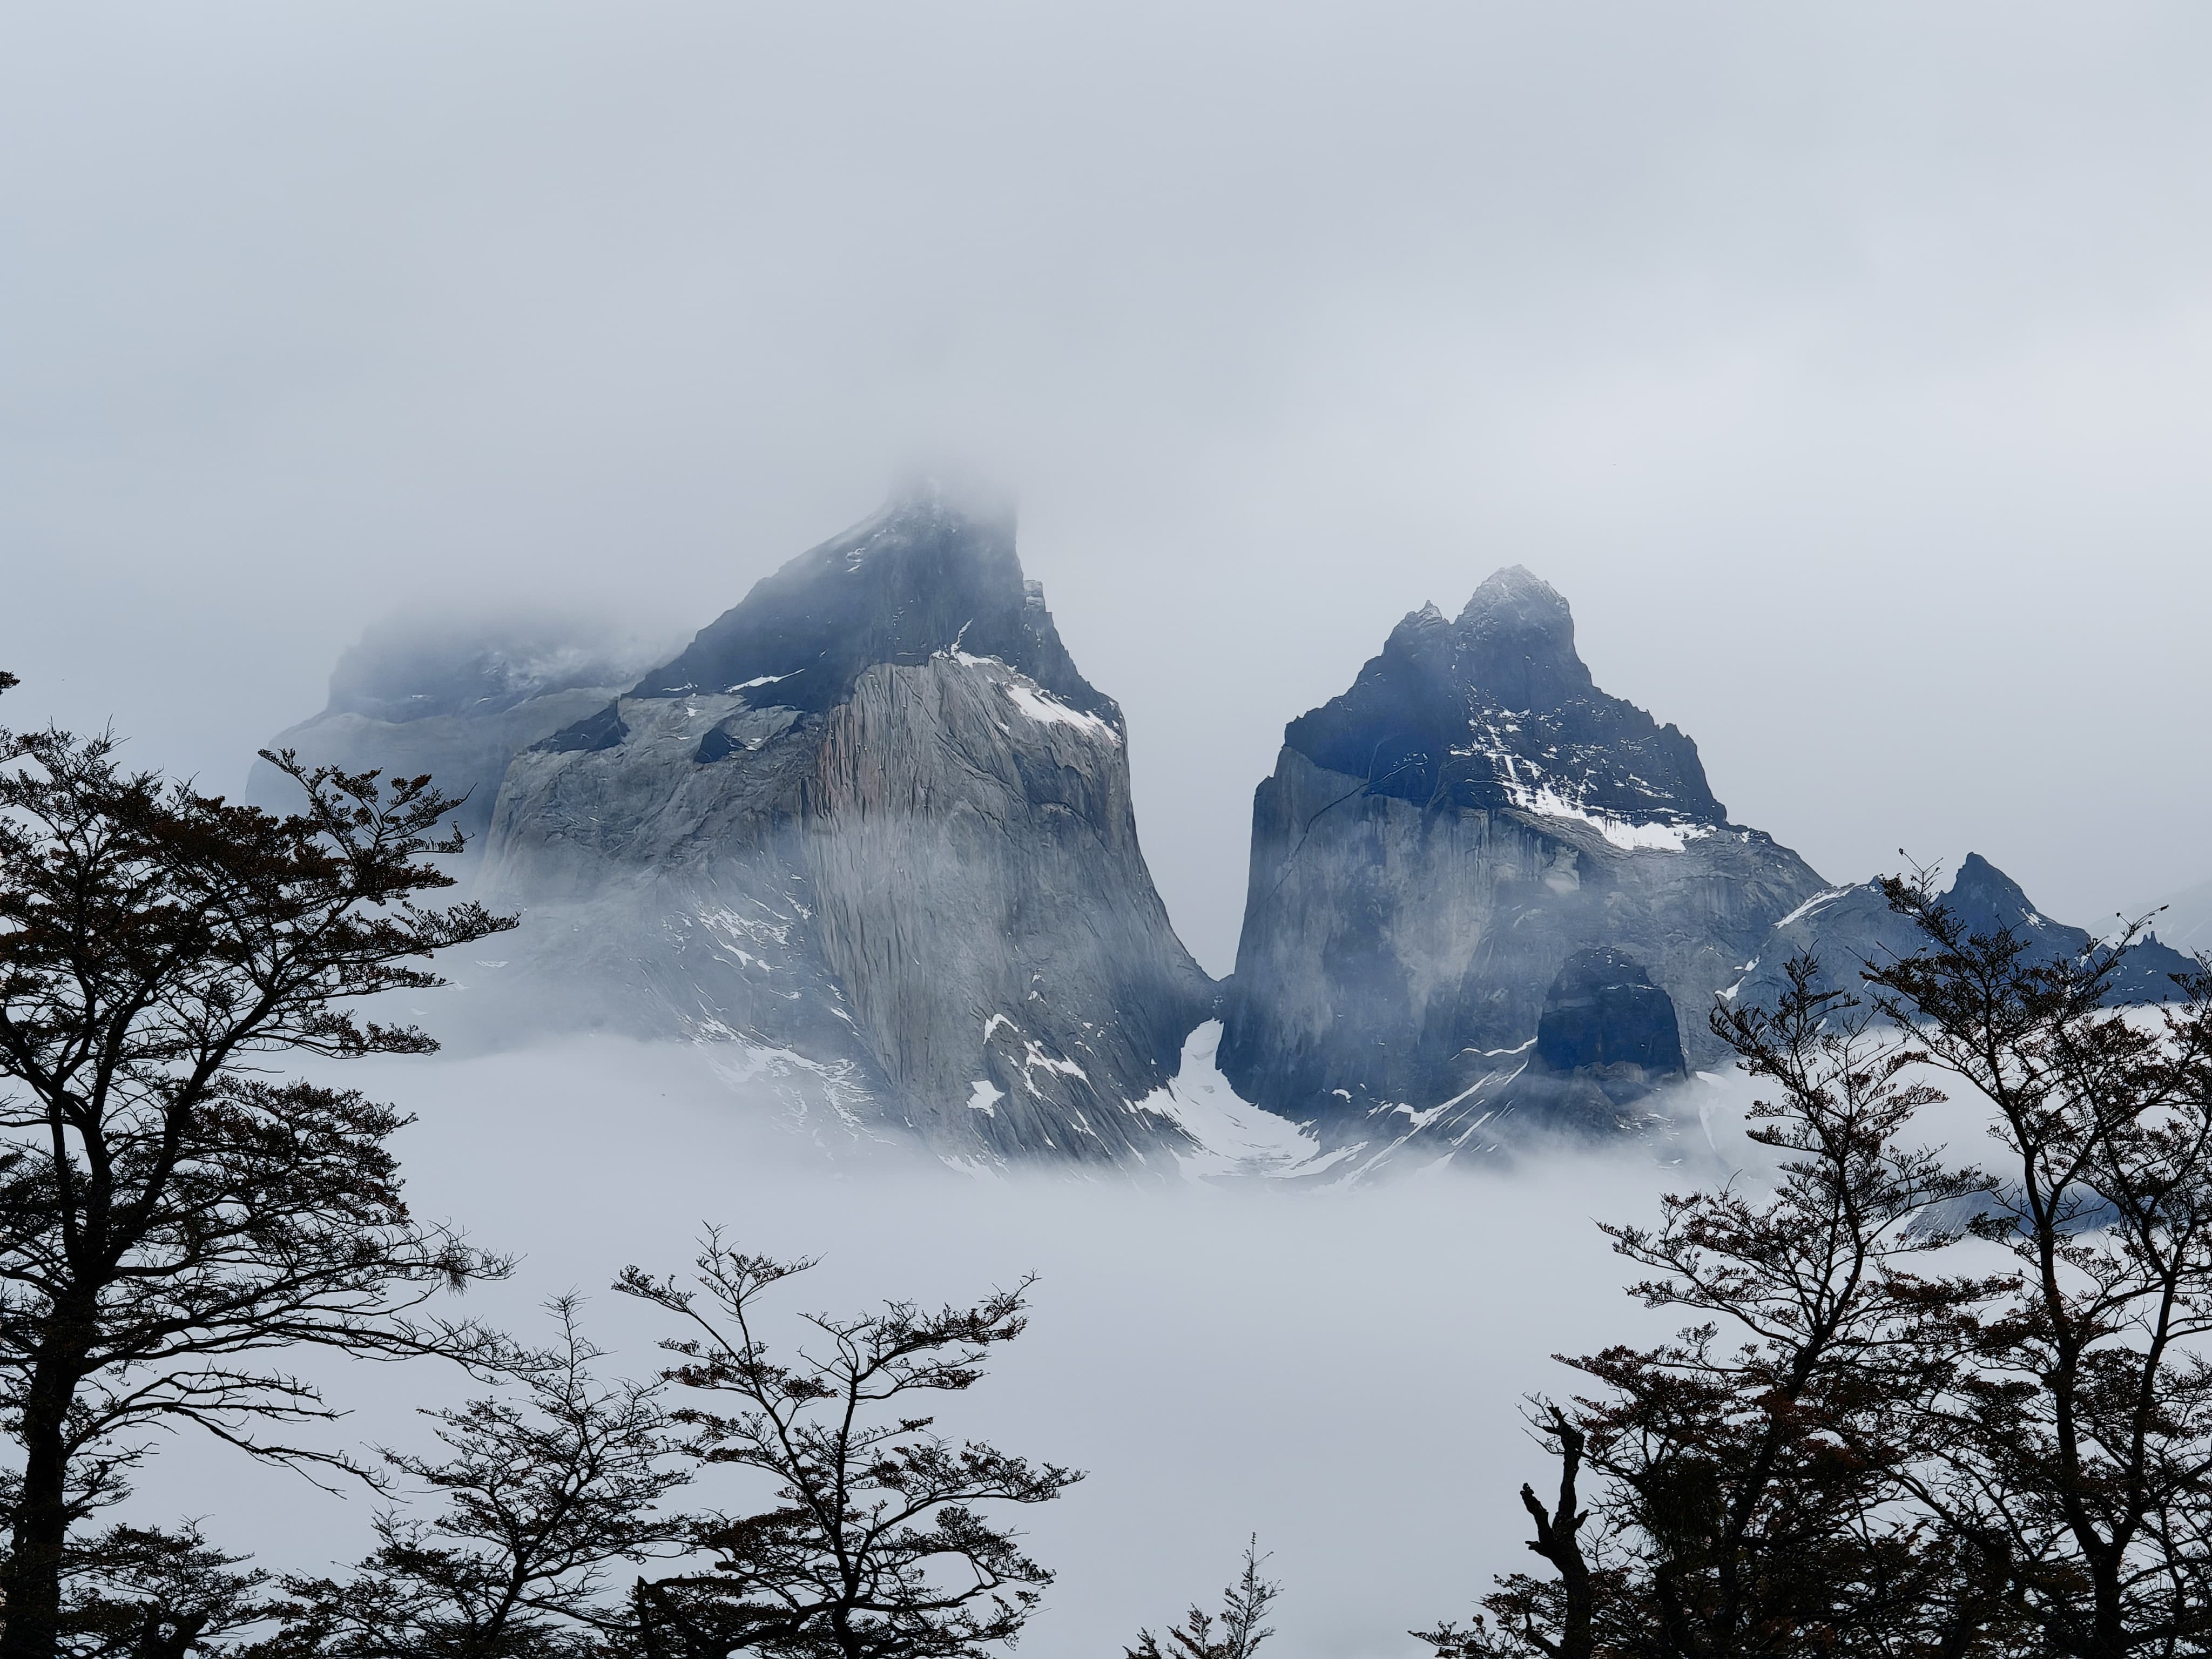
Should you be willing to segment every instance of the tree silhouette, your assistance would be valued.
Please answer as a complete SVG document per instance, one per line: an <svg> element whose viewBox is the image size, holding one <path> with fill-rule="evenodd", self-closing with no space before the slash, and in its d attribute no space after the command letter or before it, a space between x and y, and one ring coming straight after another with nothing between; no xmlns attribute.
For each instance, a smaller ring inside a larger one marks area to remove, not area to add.
<svg viewBox="0 0 2212 1659"><path fill-rule="evenodd" d="M1283 1588L1261 1572L1267 1559L1257 1553L1256 1536L1249 1540L1239 1577L1223 1591L1221 1613L1217 1616L1194 1604L1181 1624L1168 1630L1165 1647L1149 1629L1140 1632L1137 1646L1125 1650L1125 1659L1248 1659L1274 1632L1262 1622Z"/></svg>
<svg viewBox="0 0 2212 1659"><path fill-rule="evenodd" d="M1914 1406L1955 1378L1958 1332L2003 1280L1929 1273L1990 1183L1907 1139L1916 1113L1942 1096L1908 1075L1917 1058L1849 994L1820 989L1816 964L1798 959L1776 1011L1724 1009L1713 1018L1748 1072L1776 1090L1753 1107L1751 1139L1783 1155L1771 1194L1755 1199L1739 1184L1664 1200L1657 1227L1606 1225L1618 1254L1652 1274L1631 1288L1648 1307L1684 1310L1699 1322L1656 1349L1615 1347L1568 1361L1599 1388L1571 1409L1539 1401L1533 1419L1561 1467L1560 1498L1548 1508L1525 1486L1521 1498L1537 1526L1530 1548L1553 1565L1555 1578L1511 1575L1484 1602L1491 1624L1422 1632L1443 1655L1667 1656L1990 1651L2008 1616L1978 1557L1899 1501L1917 1458Z"/></svg>
<svg viewBox="0 0 2212 1659"><path fill-rule="evenodd" d="M117 766L112 738L1 733L0 861L0 1407L25 1456L6 1559L0 1659L48 1659L56 1652L70 1529L118 1492L151 1427L195 1425L255 1456L307 1467L345 1462L283 1440L282 1425L331 1415L315 1389L272 1356L306 1344L375 1359L434 1353L486 1364L504 1357L500 1340L478 1327L424 1316L426 1298L505 1272L506 1263L409 1214L387 1140L406 1119L357 1093L267 1074L271 1056L428 1053L436 1045L414 1027L360 1020L341 1004L443 982L416 960L513 925L473 904L426 910L416 899L452 882L420 858L459 848L435 830L451 805L428 781L305 769L290 753L268 757L303 787L304 811L282 819Z"/></svg>
<svg viewBox="0 0 2212 1659"><path fill-rule="evenodd" d="M1081 1475L1055 1464L1034 1465L978 1441L951 1442L912 1409L919 1396L964 1392L981 1380L987 1354L1023 1332L1028 1279L966 1309L892 1302L873 1314L805 1316L820 1348L775 1358L758 1328L763 1295L814 1264L739 1253L708 1235L690 1285L627 1268L617 1287L684 1320L695 1334L663 1344L681 1358L665 1377L713 1401L672 1412L703 1466L751 1471L774 1492L773 1508L703 1520L692 1542L715 1559L712 1571L641 1583L636 1595L642 1645L656 1659L724 1659L735 1653L878 1659L962 1659L1017 1636L1052 1577L990 1511L1054 1500Z"/></svg>
<svg viewBox="0 0 2212 1659"><path fill-rule="evenodd" d="M560 1659L622 1646L627 1628L621 1605L605 1595L609 1567L668 1553L689 1535L691 1522L657 1508L690 1474L671 1464L674 1452L655 1387L596 1382L590 1367L605 1355L579 1333L573 1297L554 1303L562 1343L525 1372L521 1401L489 1398L430 1415L448 1455L440 1460L387 1451L391 1466L447 1500L443 1511L427 1521L386 1510L375 1522L381 1547L347 1578L286 1578L285 1631L258 1650L254 1659Z"/></svg>
<svg viewBox="0 0 2212 1659"><path fill-rule="evenodd" d="M2201 1650L2212 1642L2212 1370L2203 1345L2212 1328L2212 974L2179 981L2173 1000L2155 1011L2105 1007L2113 973L2142 924L2079 958L2057 956L2008 927L1978 933L1938 899L1929 872L1884 882L1892 905L1920 925L1926 948L1868 971L1876 1004L1904 1029L1911 1053L1990 1103L1998 1178L1974 1230L2009 1257L2014 1270L1960 1334L1956 1383L1917 1402L1913 1433L1935 1465L1913 1491L1948 1534L2000 1553L2049 1650L2101 1659Z"/></svg>

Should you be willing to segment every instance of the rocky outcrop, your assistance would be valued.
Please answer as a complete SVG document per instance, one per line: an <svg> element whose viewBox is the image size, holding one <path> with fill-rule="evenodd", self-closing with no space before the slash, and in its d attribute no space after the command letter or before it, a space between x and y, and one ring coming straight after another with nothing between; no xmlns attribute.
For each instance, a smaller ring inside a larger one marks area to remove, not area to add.
<svg viewBox="0 0 2212 1659"><path fill-rule="evenodd" d="M1779 921L1723 996L1743 1006L1772 1008L1788 988L1787 964L1801 956L1816 964L1815 987L1861 991L1861 969L1896 961L1923 950L1927 941L1911 921L1892 908L1876 882L1827 888ZM2005 931L2024 943L2034 959L2087 961L2104 945L2087 930L2053 921L2039 911L2019 884L1978 854L1968 854L1942 901L1971 933L1993 938ZM2175 977L2197 972L2198 963L2151 933L2136 942L2113 967L2106 999L2108 1006L2155 1003L2179 998Z"/></svg>
<svg viewBox="0 0 2212 1659"><path fill-rule="evenodd" d="M2212 882L2205 882L2179 893L2154 908L2152 917L2159 936L2184 953L2212 951Z"/></svg>
<svg viewBox="0 0 2212 1659"><path fill-rule="evenodd" d="M1626 1042L1650 1080L1666 1072L1655 995L1679 1012L1678 1040L1692 1066L1714 1055L1703 1014L1775 923L1823 885L1801 858L1760 831L1729 823L1687 735L1596 688L1577 652L1567 602L1517 567L1485 580L1455 620L1429 606L1404 618L1346 694L1289 724L1274 774L1256 790L1247 907L1220 1052L1221 1068L1243 1096L1315 1127L1327 1146L1397 1147L1412 1139L1437 1154L1481 1144L1504 1117L1610 1127L1637 1089L1563 1091L1534 1051L1547 1009L1594 1054ZM1570 1020L1576 958L1638 992L1597 1000Z"/></svg>
<svg viewBox="0 0 2212 1659"><path fill-rule="evenodd" d="M1676 1009L1668 995L1652 983L1646 969L1619 951L1601 947L1571 955L1551 986L1538 1024L1534 1051L1536 1066L1554 1075L1587 1075L1628 1094L1640 1094L1662 1083L1681 1079L1686 1070Z"/></svg>
<svg viewBox="0 0 2212 1659"><path fill-rule="evenodd" d="M1672 1000L1630 956L1610 947L1596 947L1571 954L1547 990L1524 1068L1490 1090L1486 1107L1519 1117L1526 1125L1589 1135L1607 1134L1643 1118L1641 1103L1666 1085L1684 1082L1686 1073L1678 1017ZM1435 1151L1439 1137L1433 1133L1413 1137L1424 1151Z"/></svg>
<svg viewBox="0 0 2212 1659"><path fill-rule="evenodd" d="M378 623L342 657L331 678L328 705L321 713L279 733L268 745L272 750L294 750L310 765L333 765L351 772L375 769L389 777L430 775L444 793L465 799L452 821L465 835L465 848L451 870L465 884L479 864L501 780L512 756L599 708L649 661L634 645L599 638L569 617L491 623L426 615L400 615ZM267 762L256 760L249 774L244 799L272 811L292 812L301 804L298 786Z"/></svg>
<svg viewBox="0 0 2212 1659"><path fill-rule="evenodd" d="M1172 1076L1185 1036L1209 1013L1213 989L1173 934L1137 843L1120 708L1082 678L1062 646L1037 586L1023 580L1011 519L926 489L790 562L634 687L515 757L499 794L482 896L526 913L512 972L577 1018L645 1032L681 1031L726 1042L733 1061L856 1123L904 1123L949 1157L1115 1163L1190 1148L1173 1116L1137 1106Z"/></svg>

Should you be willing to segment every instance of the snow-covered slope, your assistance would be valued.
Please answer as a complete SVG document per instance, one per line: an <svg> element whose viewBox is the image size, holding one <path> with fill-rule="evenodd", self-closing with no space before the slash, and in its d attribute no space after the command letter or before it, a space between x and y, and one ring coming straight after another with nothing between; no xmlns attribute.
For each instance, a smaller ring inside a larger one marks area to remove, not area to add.
<svg viewBox="0 0 2212 1659"><path fill-rule="evenodd" d="M1186 1039L1176 1073L1161 1088L1136 1104L1142 1110L1173 1122L1188 1138L1188 1148L1173 1154L1182 1174L1195 1180L1221 1180L1247 1177L1271 1179L1321 1175L1342 1160L1342 1153L1323 1154L1315 1136L1285 1119L1242 1099L1218 1066L1217 1055L1223 1027L1218 1018L1202 1023Z"/></svg>

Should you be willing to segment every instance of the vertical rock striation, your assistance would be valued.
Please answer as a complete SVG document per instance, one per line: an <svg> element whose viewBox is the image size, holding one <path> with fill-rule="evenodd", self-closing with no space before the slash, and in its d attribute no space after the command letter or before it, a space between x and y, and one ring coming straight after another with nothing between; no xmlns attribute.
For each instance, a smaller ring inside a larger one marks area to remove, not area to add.
<svg viewBox="0 0 2212 1659"><path fill-rule="evenodd" d="M1803 860L1763 833L1729 823L1689 737L1596 687L1577 652L1567 602L1527 570L1513 567L1485 580L1455 620L1430 605L1405 617L1346 693L1289 724L1275 772L1256 789L1248 901L1220 1052L1222 1069L1243 1096L1316 1127L1326 1145L1388 1149L1413 1139L1437 1155L1480 1140L1502 1114L1588 1121L1589 1090L1573 1111L1534 1053L1547 1000L1571 957L1603 949L1613 966L1679 1010L1679 1039L1692 1065L1712 1056L1704 1013L1777 920L1822 886Z"/></svg>
<svg viewBox="0 0 2212 1659"><path fill-rule="evenodd" d="M678 1029L731 1042L737 1063L789 1083L804 1101L859 1121L902 1121L951 1157L1119 1162L1189 1146L1174 1120L1136 1106L1171 1075L1184 1037L1210 1011L1213 988L1175 937L1137 844L1120 708L1082 678L1062 646L1037 586L1022 578L1011 520L926 489L785 566L636 686L514 758L498 798L483 894L526 910L527 981L586 990L577 1015L643 1030Z"/></svg>

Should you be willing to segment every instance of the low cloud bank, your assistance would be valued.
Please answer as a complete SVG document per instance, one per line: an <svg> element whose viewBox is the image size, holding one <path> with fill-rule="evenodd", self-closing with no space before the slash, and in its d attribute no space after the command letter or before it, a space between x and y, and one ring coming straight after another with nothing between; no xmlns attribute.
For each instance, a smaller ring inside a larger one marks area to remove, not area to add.
<svg viewBox="0 0 2212 1659"><path fill-rule="evenodd" d="M417 1211L463 1222L479 1243L526 1255L515 1281L476 1297L473 1311L530 1331L537 1302L574 1287L591 1296L586 1322L620 1371L649 1371L663 1325L605 1286L627 1261L661 1273L684 1267L703 1224L718 1223L747 1249L823 1259L781 1302L787 1311L850 1310L887 1297L958 1299L1038 1271L1033 1326L944 1425L1091 1472L1066 1499L1027 1516L1035 1553L1061 1573L1021 1651L1045 1659L1096 1655L1219 1589L1251 1532L1288 1586L1272 1652L1280 1657L1420 1653L1405 1630L1464 1612L1493 1572L1523 1564L1516 1486L1542 1469L1516 1414L1521 1395L1570 1382L1551 1358L1672 1328L1620 1294L1625 1275L1592 1222L1650 1217L1658 1192L1703 1178L1697 1166L1659 1167L1646 1151L1529 1158L1495 1174L1443 1170L1370 1189L1285 1190L1278 1183L1163 1189L1037 1176L976 1179L889 1146L829 1158L714 1074L711 1050L591 1037L501 1054L353 1065L342 1076L420 1115L401 1145ZM204 1516L210 1535L279 1568L312 1567L365 1553L370 1499L337 1499L197 1443L179 1441L148 1471L138 1504L153 1516ZM354 1408L342 1441L411 1444L426 1437L412 1409L469 1392L449 1371L349 1364L326 1373L332 1399ZM698 1502L741 1504L737 1488L702 1484Z"/></svg>

